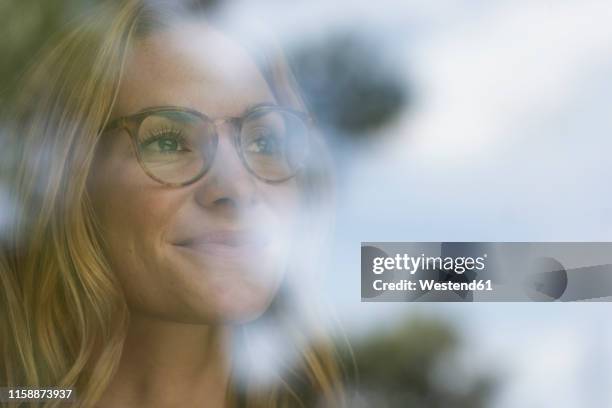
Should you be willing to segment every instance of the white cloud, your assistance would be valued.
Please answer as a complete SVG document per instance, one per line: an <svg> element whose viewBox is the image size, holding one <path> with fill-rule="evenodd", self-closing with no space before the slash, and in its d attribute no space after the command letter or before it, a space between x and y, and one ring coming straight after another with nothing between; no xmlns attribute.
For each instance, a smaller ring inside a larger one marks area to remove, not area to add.
<svg viewBox="0 0 612 408"><path fill-rule="evenodd" d="M490 149L490 145L543 120L551 120L550 114L563 111L589 79L589 74L604 62L610 62L609 49L612 27L609 23L612 12L612 6L599 1L566 1L562 2L520 1L516 2L501 2L499 7L489 7L487 13L473 15L473 19L464 18L418 43L418 48L411 59L425 104L411 130L416 136L419 153L445 160L452 160Z"/></svg>

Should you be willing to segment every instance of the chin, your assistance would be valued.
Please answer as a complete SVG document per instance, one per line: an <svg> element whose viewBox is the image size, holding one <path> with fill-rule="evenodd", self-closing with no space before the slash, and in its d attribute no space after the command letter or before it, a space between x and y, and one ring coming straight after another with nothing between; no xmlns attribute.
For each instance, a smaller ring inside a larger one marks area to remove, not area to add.
<svg viewBox="0 0 612 408"><path fill-rule="evenodd" d="M250 322L255 320L264 314L270 305L269 301L265 306L251 307L253 306L243 307L239 306L237 307L233 307L230 309L224 310L222 315L219 320L220 323L229 324L242 324Z"/></svg>
<svg viewBox="0 0 612 408"><path fill-rule="evenodd" d="M277 292L279 284L278 280L270 281L263 281L250 279L246 276L244 271L225 270L218 276L209 276L203 277L199 284L192 285L189 291L183 299L187 302L187 307L200 323L211 324L236 324L249 322L261 316L270 306Z"/></svg>
<svg viewBox="0 0 612 408"><path fill-rule="evenodd" d="M240 324L252 321L263 315L270 306L272 299L268 298L253 298L249 299L232 299L228 300L222 299L214 299L214 303L209 302L205 305L201 305L200 310L195 312L196 315L194 319L189 319L191 323L225 325Z"/></svg>

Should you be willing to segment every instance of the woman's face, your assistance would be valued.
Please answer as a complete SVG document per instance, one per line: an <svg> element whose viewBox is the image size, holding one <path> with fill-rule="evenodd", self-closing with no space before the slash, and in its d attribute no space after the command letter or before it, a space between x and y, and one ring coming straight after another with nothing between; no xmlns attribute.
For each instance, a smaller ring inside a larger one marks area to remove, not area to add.
<svg viewBox="0 0 612 408"><path fill-rule="evenodd" d="M286 264L285 255L290 244L298 207L298 189L294 178L278 184L270 184L253 177L244 166L232 142L232 126L226 123L218 126L219 142L212 166L200 181L184 187L167 187L151 179L139 165L125 129L103 134L90 179L89 190L102 230L111 267L121 282L132 311L174 321L205 323L249 320L263 312L276 292ZM262 103L278 103L254 62L240 46L211 27L189 25L184 27L156 33L137 43L128 59L112 118L130 115L146 108L160 106L180 106L199 111L212 118L242 116L251 106Z"/></svg>

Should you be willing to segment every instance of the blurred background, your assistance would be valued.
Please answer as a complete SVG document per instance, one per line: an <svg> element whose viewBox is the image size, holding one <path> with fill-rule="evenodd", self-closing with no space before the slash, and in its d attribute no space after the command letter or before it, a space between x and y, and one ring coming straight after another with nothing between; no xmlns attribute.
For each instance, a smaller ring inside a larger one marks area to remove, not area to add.
<svg viewBox="0 0 612 408"><path fill-rule="evenodd" d="M472 407L512 408L612 406L612 335L609 303L596 303L364 303L360 301L360 241L612 241L612 196L609 185L612 122L612 3L598 0L423 0L245 1L216 2L227 22L261 21L280 39L309 105L327 136L336 167L337 213L331 265L320 284L351 342L361 378L352 407ZM15 79L52 33L94 1L74 0L1 0L0 5L0 109L10 102Z"/></svg>

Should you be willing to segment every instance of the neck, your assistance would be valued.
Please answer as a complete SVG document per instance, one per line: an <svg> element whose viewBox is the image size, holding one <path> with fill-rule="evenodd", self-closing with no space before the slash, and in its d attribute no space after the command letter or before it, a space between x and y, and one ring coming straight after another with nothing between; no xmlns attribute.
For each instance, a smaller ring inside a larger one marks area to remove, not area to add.
<svg viewBox="0 0 612 408"><path fill-rule="evenodd" d="M212 326L171 322L136 314L132 314L127 335L118 369L99 404L99 408L114 407L140 407L144 406L153 408L200 405L210 407L223 407L229 380L229 329L225 326Z"/></svg>

